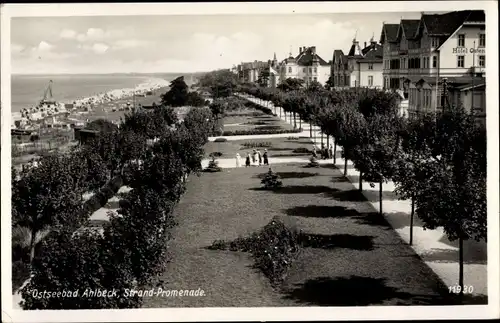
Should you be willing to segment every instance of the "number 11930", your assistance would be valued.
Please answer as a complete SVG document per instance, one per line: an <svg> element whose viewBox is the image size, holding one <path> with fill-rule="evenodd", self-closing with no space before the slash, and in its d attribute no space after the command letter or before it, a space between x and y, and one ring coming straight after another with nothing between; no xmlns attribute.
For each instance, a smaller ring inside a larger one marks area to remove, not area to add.
<svg viewBox="0 0 500 323"><path fill-rule="evenodd" d="M452 285L454 286L449 286L449 293L453 293L457 294L461 292L462 288L460 285ZM463 293L466 294L472 294L474 289L472 285L464 285L463 288Z"/></svg>

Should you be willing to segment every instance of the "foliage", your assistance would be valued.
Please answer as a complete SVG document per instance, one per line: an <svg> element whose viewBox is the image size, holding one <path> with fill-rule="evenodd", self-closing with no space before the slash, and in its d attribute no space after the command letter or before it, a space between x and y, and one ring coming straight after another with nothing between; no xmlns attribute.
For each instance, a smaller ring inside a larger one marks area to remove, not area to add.
<svg viewBox="0 0 500 323"><path fill-rule="evenodd" d="M269 190L273 190L282 187L283 184L279 176L275 171L274 173L270 167L269 170L262 179L261 183L265 189Z"/></svg>
<svg viewBox="0 0 500 323"><path fill-rule="evenodd" d="M198 85L204 88L208 88L210 90L212 97L216 98L227 97L231 96L235 92L237 91L239 83L237 76L228 70L219 70L217 71L209 72L199 78L199 83Z"/></svg>
<svg viewBox="0 0 500 323"><path fill-rule="evenodd" d="M85 129L98 131L102 133L107 133L116 131L118 128L118 126L111 122L105 119L96 119L96 120L89 122L85 127Z"/></svg>
<svg viewBox="0 0 500 323"><path fill-rule="evenodd" d="M213 242L211 249L227 250L245 252L250 252L255 260L255 266L258 268L269 278L272 285L278 287L286 277L287 272L299 252L299 234L295 228L288 227L281 221L277 218L273 218L273 220L269 223L260 231L252 234L250 237L240 238L230 242L219 240Z"/></svg>
<svg viewBox="0 0 500 323"><path fill-rule="evenodd" d="M255 129L243 130L225 131L223 132L223 136L238 136L249 135L270 134L275 134L294 133L298 133L302 132L302 131L301 127L297 129L293 129L289 130L285 129Z"/></svg>
<svg viewBox="0 0 500 323"><path fill-rule="evenodd" d="M140 307L140 299L136 297L125 297L125 289L135 288L134 280L127 267L119 258L115 257L115 252L120 249L120 245L114 245L102 237L100 233L92 231L72 235L62 232L51 236L42 242L44 252L33 264L33 276L26 286L22 289L23 300L20 306L24 309L80 309L125 308ZM86 290L116 291L116 297L95 297L83 296ZM54 293L66 291L77 292L76 297L65 297L61 295L54 297L37 297L35 290L39 293Z"/></svg>
<svg viewBox="0 0 500 323"><path fill-rule="evenodd" d="M220 157L224 154L220 152L213 152L209 154L209 157L217 157L215 158Z"/></svg>
<svg viewBox="0 0 500 323"><path fill-rule="evenodd" d="M178 107L186 105L188 98L188 87L184 80L184 76L180 76L172 81L171 82L169 91L164 94L161 99L161 104L167 106Z"/></svg>
<svg viewBox="0 0 500 323"><path fill-rule="evenodd" d="M216 160L215 156L212 156L212 159L210 160L208 165L207 168L204 169L205 172L218 172L222 171L222 168L218 165L218 161Z"/></svg>
<svg viewBox="0 0 500 323"><path fill-rule="evenodd" d="M50 157L42 157L39 161L38 166L21 173L21 179L12 183L12 216L13 226L19 225L30 228L31 232L30 253L30 259L33 260L35 250L37 233L51 226L59 225L63 225L71 221L73 212L81 208L79 195L81 191L80 187L75 187L75 180L71 170L71 164L68 157L52 156Z"/></svg>
<svg viewBox="0 0 500 323"><path fill-rule="evenodd" d="M242 143L242 146L246 148L267 148L272 146L272 143L270 142L246 142Z"/></svg>
<svg viewBox="0 0 500 323"><path fill-rule="evenodd" d="M302 88L304 81L305 80L294 78L288 78L284 80L276 87L279 89L286 92L290 91L294 91L299 89Z"/></svg>

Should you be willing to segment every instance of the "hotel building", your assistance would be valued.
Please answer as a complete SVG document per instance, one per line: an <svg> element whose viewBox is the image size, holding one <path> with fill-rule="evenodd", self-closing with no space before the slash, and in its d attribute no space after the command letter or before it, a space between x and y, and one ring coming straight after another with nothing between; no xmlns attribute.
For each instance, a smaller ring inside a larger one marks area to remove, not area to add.
<svg viewBox="0 0 500 323"><path fill-rule="evenodd" d="M486 44L485 33L485 16L484 11L476 10L468 10L438 14L422 14L420 20L401 20L399 24L383 24L380 42L383 46L383 72L384 88L403 91L405 97L409 98L408 115L412 116L425 111L439 111L445 106L455 106L461 103L468 110L481 117L485 117L485 81L484 77L486 64L485 48ZM446 88L447 101L443 95Z"/></svg>
<svg viewBox="0 0 500 323"><path fill-rule="evenodd" d="M324 86L330 77L330 64L321 58L316 52L316 46L307 47L299 47L299 54L294 58L290 52L289 57L282 61L278 68L280 81L289 78L295 78L304 80L305 87L306 86L315 80Z"/></svg>

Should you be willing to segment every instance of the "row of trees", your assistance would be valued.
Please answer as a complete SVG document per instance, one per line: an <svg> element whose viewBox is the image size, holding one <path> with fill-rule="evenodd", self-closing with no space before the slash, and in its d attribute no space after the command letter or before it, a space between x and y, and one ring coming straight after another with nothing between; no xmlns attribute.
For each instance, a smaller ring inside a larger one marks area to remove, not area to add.
<svg viewBox="0 0 500 323"><path fill-rule="evenodd" d="M271 102L303 120L319 127L324 134L334 138L334 160L338 144L343 147L342 156L345 160L344 172L347 176L347 160L351 160L360 174L360 190L362 190L362 181L379 184L380 204L380 213L382 213L382 183L392 180L396 186L396 191L402 199L411 199L410 245L413 241L413 221L415 213L422 220L424 229L442 227L450 241L459 240L460 283L463 291L463 241L469 239L486 240L486 135L484 127L477 124L474 117L461 106L449 107L439 114L425 114L410 120L400 117L397 96L392 93L370 89L326 90L320 87L304 88L289 86L295 83L286 81L279 89L261 88L253 86L242 87L241 91L265 101Z"/></svg>
<svg viewBox="0 0 500 323"><path fill-rule="evenodd" d="M185 190L185 179L191 173L197 173L201 170L202 148L213 129L213 116L208 108L191 109L182 122L178 122L176 112L170 107L159 106L151 111L135 111L125 116L119 127L102 127L96 138L66 155L52 156L41 159L36 167L26 169L20 174L13 173L12 217L14 226L22 226L30 229L33 237L49 228L50 232L37 246L35 238L30 249L31 279L22 290L23 301L22 307L26 309L126 308L141 306L141 297L126 295L125 290L148 286L163 269L166 261L165 246L169 236L169 228L173 226L172 210ZM121 199L118 214L110 214L110 223L99 230L88 229L90 213L82 205L82 195L92 190L105 199L115 195L120 185L111 188L106 186L106 182L124 183L133 189ZM75 297L39 297L33 290L53 292L71 291L80 293ZM115 291L110 297L93 297L84 295L85 290Z"/></svg>

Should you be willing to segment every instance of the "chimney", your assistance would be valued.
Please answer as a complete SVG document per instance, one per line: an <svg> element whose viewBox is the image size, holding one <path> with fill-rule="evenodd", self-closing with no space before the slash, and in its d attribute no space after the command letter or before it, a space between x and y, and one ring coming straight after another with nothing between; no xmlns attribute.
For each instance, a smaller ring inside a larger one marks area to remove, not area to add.
<svg viewBox="0 0 500 323"><path fill-rule="evenodd" d="M311 48L311 52L313 55L316 54L316 46L312 46Z"/></svg>
<svg viewBox="0 0 500 323"><path fill-rule="evenodd" d="M365 40L364 44L364 48L368 47L367 46L367 42Z"/></svg>
<svg viewBox="0 0 500 323"><path fill-rule="evenodd" d="M299 47L299 54L302 53L302 47Z"/></svg>

